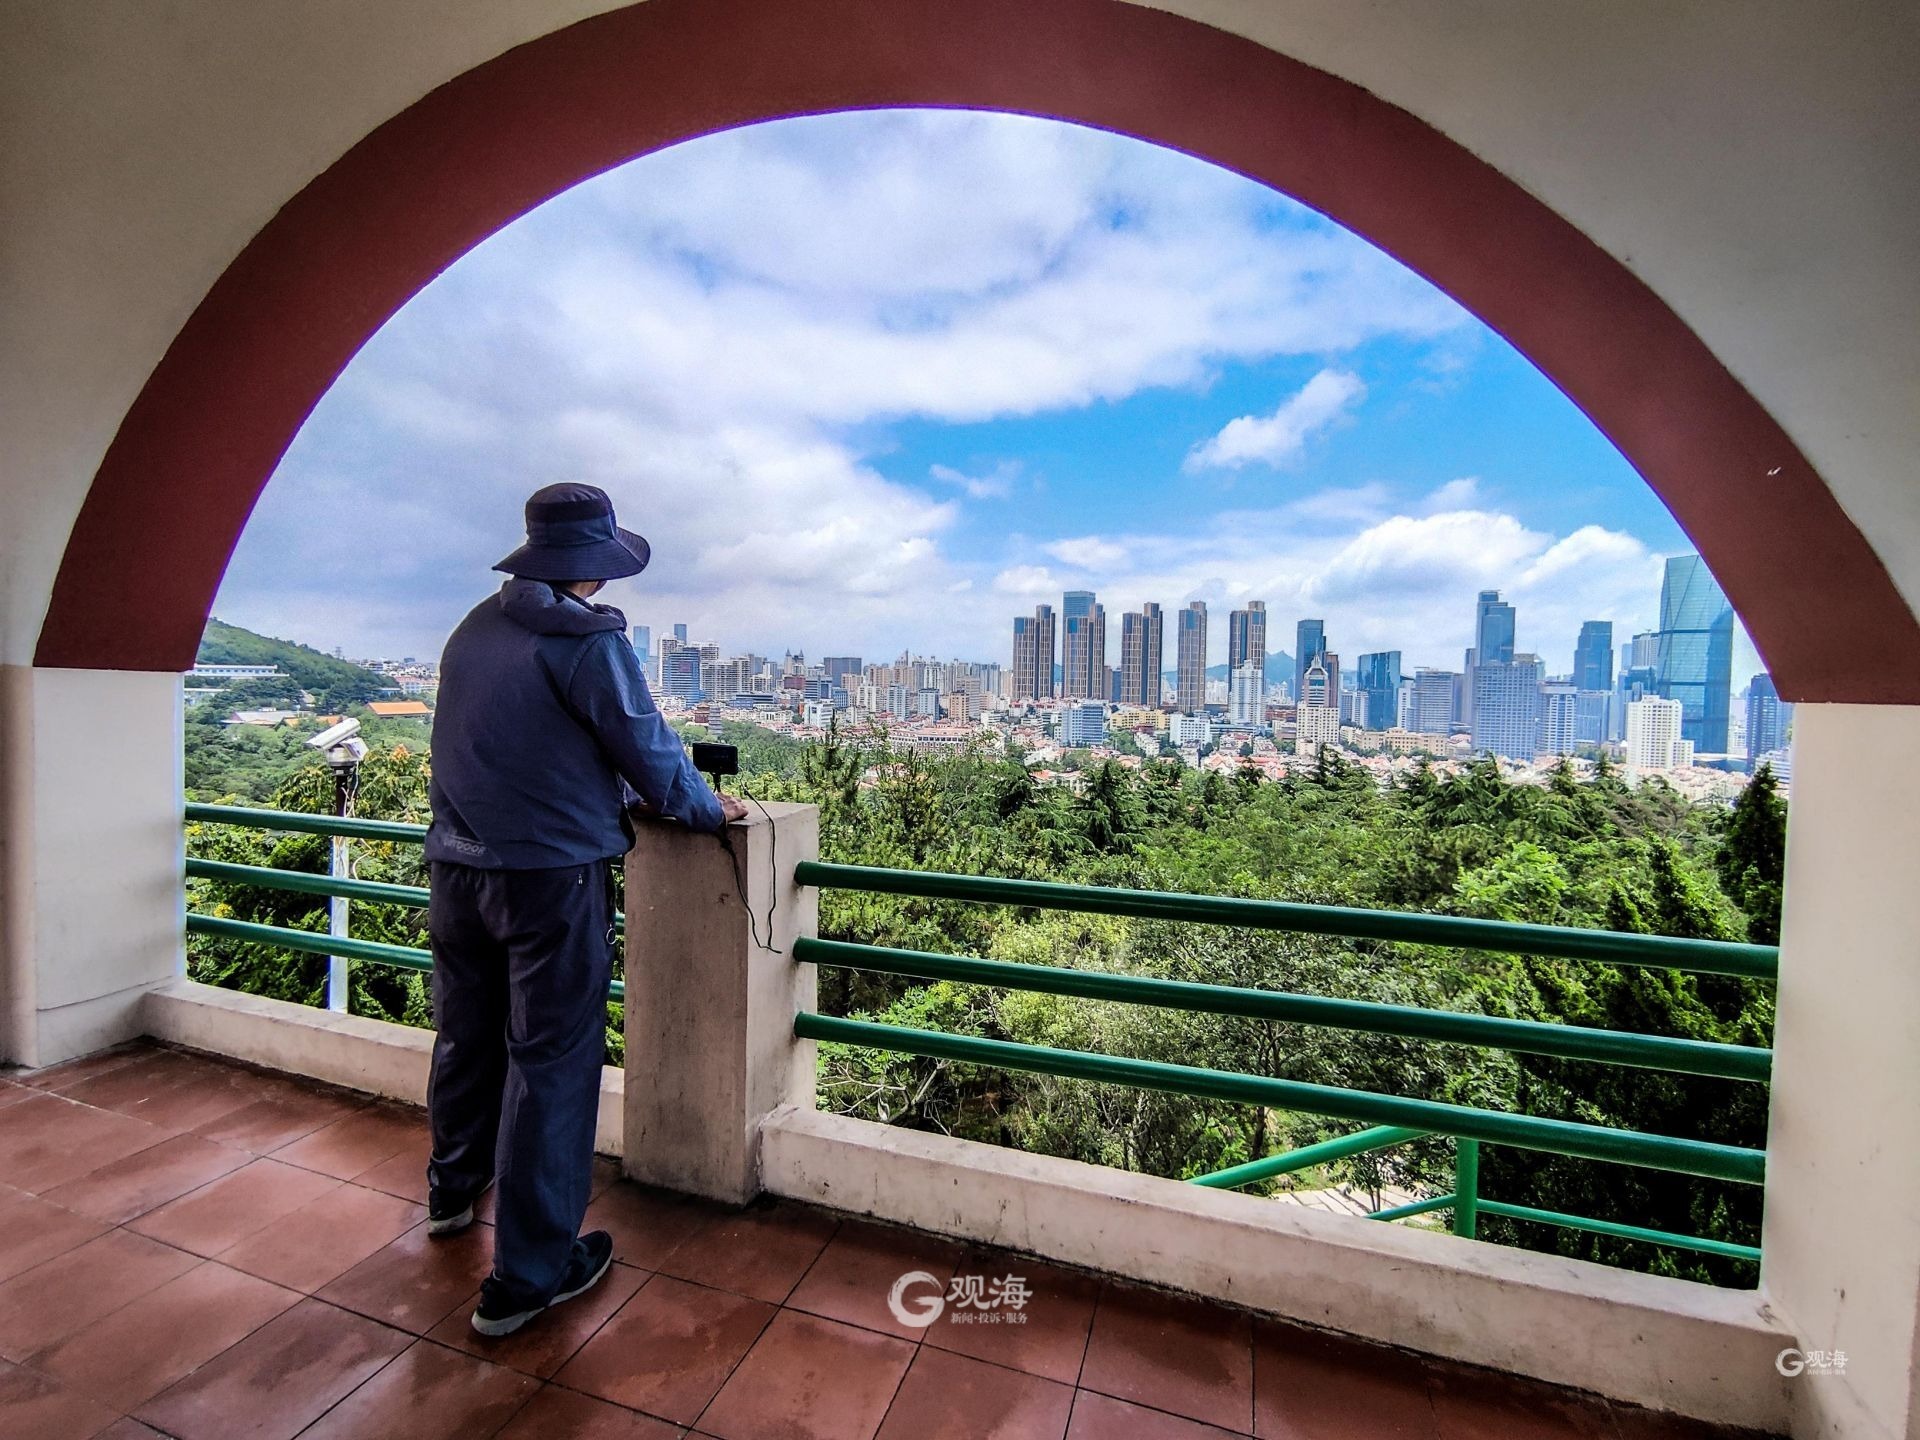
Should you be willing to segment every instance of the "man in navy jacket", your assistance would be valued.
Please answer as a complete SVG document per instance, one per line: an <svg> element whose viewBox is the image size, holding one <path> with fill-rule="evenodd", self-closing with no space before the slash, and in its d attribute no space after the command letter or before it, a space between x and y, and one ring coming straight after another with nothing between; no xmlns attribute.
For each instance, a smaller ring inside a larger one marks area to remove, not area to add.
<svg viewBox="0 0 1920 1440"><path fill-rule="evenodd" d="M482 1335L508 1335L546 1308L587 1290L605 1274L613 1248L606 1232L577 1233L588 1201L614 937L613 864L632 844L628 805L710 833L746 813L738 800L713 794L653 702L619 610L589 602L606 581L640 573L651 555L645 539L616 525L610 498L596 487L562 483L539 490L525 506L529 542L497 565L510 579L463 620L444 647L432 745L429 926L437 1032L430 1085L429 1230L445 1236L471 1225L475 1200L497 1179L495 1262L470 1323Z"/></svg>

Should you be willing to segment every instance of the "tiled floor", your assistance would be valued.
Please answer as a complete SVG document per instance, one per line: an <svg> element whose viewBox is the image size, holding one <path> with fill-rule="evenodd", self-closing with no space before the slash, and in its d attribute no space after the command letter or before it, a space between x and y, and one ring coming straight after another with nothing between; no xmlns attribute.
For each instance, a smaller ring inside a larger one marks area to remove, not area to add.
<svg viewBox="0 0 1920 1440"><path fill-rule="evenodd" d="M452 1440L659 1440L692 1434L730 1440L1220 1440L1224 1437L1677 1440L1714 1433L1541 1387L1338 1340L1235 1310L784 1203L735 1212L621 1182L603 1161L588 1222L615 1234L617 1265L600 1287L506 1341L481 1341L465 1323L490 1258L490 1226L438 1243L423 1231L425 1131L419 1112L143 1044L0 1082L0 1433L17 1440L403 1437ZM978 1294L925 1328L902 1322L887 1301L896 1280L917 1271L901 1298L909 1309L943 1294Z"/></svg>

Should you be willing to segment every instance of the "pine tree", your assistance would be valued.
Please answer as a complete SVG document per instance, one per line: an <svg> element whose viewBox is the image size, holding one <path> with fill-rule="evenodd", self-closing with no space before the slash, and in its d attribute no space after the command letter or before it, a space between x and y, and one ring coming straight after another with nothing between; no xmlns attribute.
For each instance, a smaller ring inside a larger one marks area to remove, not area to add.
<svg viewBox="0 0 1920 1440"><path fill-rule="evenodd" d="M1745 911L1748 918L1748 939L1756 943L1778 943L1783 882L1787 807L1779 795L1777 782L1770 765L1762 765L1738 798L1731 813L1716 864L1723 890Z"/></svg>

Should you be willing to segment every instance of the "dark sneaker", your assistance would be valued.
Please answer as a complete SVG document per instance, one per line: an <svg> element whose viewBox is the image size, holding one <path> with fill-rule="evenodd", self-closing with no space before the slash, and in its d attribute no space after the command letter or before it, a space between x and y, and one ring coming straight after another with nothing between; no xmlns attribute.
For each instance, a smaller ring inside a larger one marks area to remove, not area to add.
<svg viewBox="0 0 1920 1440"><path fill-rule="evenodd" d="M531 1306L507 1293L496 1277L489 1275L483 1283L480 1303L471 1317L471 1327L480 1335L496 1339L514 1333L546 1309L576 1297L593 1287L604 1277L612 1262L613 1243L609 1232L594 1230L577 1238L559 1290L548 1302Z"/></svg>
<svg viewBox="0 0 1920 1440"><path fill-rule="evenodd" d="M474 1208L477 1198L492 1186L491 1182L473 1195L457 1195L435 1189L430 1192L428 1210L428 1232L430 1236L442 1237L455 1235L467 1229L475 1220Z"/></svg>

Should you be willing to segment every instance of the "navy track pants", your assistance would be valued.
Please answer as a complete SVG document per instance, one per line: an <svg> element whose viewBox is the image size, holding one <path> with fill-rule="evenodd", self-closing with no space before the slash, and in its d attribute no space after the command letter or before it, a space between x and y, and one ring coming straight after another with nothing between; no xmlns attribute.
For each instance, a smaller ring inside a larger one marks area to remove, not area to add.
<svg viewBox="0 0 1920 1440"><path fill-rule="evenodd" d="M428 1183L445 1194L477 1194L490 1179L497 1181L494 1276L516 1298L538 1305L557 1293L588 1202L605 1041L606 1005L613 954L613 896L609 861L545 870L489 870L443 862L432 863L429 931L434 963L432 984L437 1031L428 1097L433 1146Z"/></svg>

